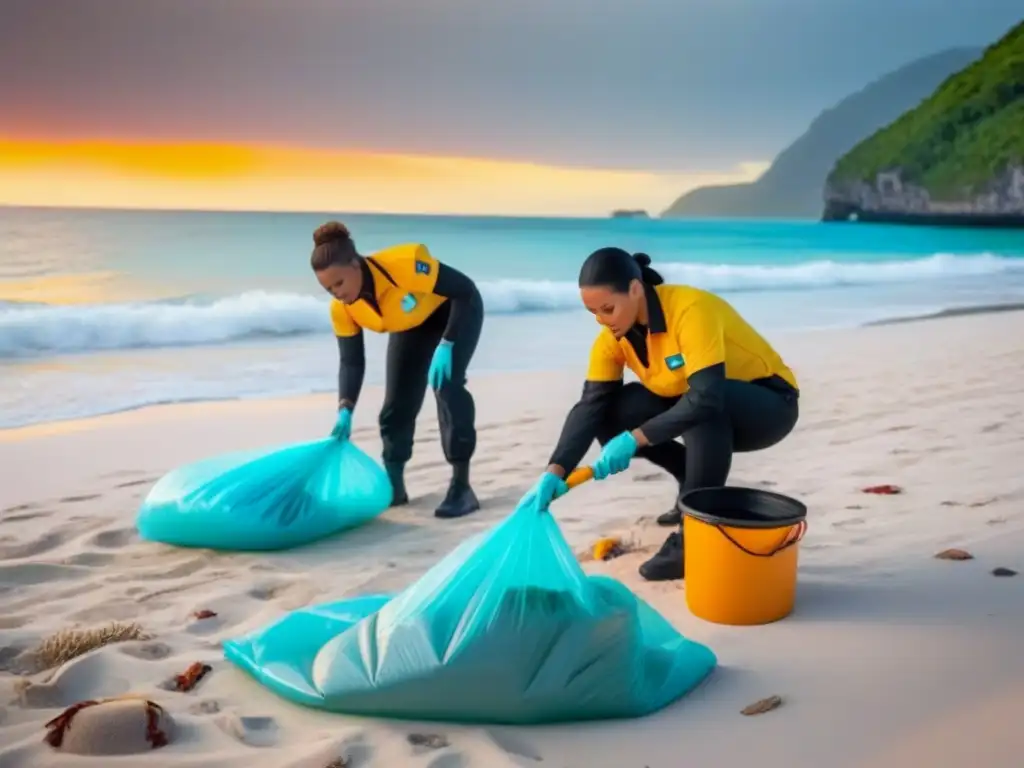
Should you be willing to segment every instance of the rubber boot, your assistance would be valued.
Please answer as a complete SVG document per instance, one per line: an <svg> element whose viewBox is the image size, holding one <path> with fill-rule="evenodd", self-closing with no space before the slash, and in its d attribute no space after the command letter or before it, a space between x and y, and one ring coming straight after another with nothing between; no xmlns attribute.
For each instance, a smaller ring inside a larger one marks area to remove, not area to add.
<svg viewBox="0 0 1024 768"><path fill-rule="evenodd" d="M658 525L667 527L680 525L682 520L681 489L675 504L672 509L658 516L656 520Z"/></svg>
<svg viewBox="0 0 1024 768"><path fill-rule="evenodd" d="M404 463L391 463L385 462L385 468L393 490L393 498L390 507L402 506L408 504L409 499L404 482Z"/></svg>
<svg viewBox="0 0 1024 768"><path fill-rule="evenodd" d="M654 581L676 580L684 578L685 568L682 532L674 532L669 536L655 555L639 567L640 574L645 580Z"/></svg>
<svg viewBox="0 0 1024 768"><path fill-rule="evenodd" d="M453 474L448 490L444 499L435 511L435 517L447 519L463 517L476 511L481 507L469 483L469 462L464 462L453 464Z"/></svg>

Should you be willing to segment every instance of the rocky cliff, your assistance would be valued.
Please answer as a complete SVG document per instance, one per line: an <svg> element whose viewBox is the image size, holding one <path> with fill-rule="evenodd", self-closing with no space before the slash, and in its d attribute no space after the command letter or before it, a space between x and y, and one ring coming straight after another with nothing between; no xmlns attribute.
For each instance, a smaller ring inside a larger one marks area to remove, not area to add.
<svg viewBox="0 0 1024 768"><path fill-rule="evenodd" d="M756 181L752 183L697 188L683 195L662 213L662 217L762 217L815 218L819 216L825 179L837 159L867 137L925 99L945 79L982 55L981 48L959 48L944 51L912 62L867 85L861 90L848 96L818 116L801 136L777 156L768 170Z"/></svg>
<svg viewBox="0 0 1024 768"><path fill-rule="evenodd" d="M880 172L872 182L861 180L830 180L824 189L825 206L822 218L826 221L844 221L848 220L901 223L1011 227L1024 227L1024 165L1013 165L981 185L967 191L956 199L934 198L926 187L905 180L899 170Z"/></svg>
<svg viewBox="0 0 1024 768"><path fill-rule="evenodd" d="M829 175L824 189L824 220L895 221L905 223L950 224L1024 227L1024 21L987 49L981 58L944 82L930 97L841 157Z"/></svg>

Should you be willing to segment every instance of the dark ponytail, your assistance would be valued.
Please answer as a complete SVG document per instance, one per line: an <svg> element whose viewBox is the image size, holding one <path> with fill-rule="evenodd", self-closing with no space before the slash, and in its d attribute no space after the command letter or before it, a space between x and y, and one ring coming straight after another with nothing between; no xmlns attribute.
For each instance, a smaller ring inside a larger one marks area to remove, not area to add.
<svg viewBox="0 0 1024 768"><path fill-rule="evenodd" d="M651 261L651 257L645 253L639 252L632 255L633 259L640 269L642 282L648 285L653 286L663 284L664 280L660 273L650 267Z"/></svg>
<svg viewBox="0 0 1024 768"><path fill-rule="evenodd" d="M650 267L651 259L646 253L638 253L631 255L623 249L614 247L605 247L591 253L582 265L579 276L579 288L605 286L617 293L628 293L630 283L635 279L651 286L661 285L664 281L660 274Z"/></svg>

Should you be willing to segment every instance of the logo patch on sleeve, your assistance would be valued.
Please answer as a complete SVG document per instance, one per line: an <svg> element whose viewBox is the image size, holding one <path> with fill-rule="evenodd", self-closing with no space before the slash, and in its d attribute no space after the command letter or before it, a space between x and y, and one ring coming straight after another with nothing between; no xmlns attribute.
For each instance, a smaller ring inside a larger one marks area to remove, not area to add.
<svg viewBox="0 0 1024 768"><path fill-rule="evenodd" d="M431 266L428 262L421 260L417 259L415 262L415 270L417 274L424 275L429 275L431 271Z"/></svg>
<svg viewBox="0 0 1024 768"><path fill-rule="evenodd" d="M665 364L669 370L677 370L683 367L685 363L684 358L682 354L674 354L665 358Z"/></svg>

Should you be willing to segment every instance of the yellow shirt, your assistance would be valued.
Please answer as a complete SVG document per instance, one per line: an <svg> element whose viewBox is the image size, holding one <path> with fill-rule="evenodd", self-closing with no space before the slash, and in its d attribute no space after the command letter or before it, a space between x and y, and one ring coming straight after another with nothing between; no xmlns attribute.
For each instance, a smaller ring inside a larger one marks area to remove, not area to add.
<svg viewBox="0 0 1024 768"><path fill-rule="evenodd" d="M682 396L690 389L686 378L703 369L724 362L726 378L748 382L777 374L797 389L796 377L766 340L746 322L729 303L714 294L689 286L664 284L647 289L649 330L647 338L648 366L644 367L628 339L616 340L610 329L602 328L591 350L587 379L596 382L621 380L627 365L649 391L664 397Z"/></svg>
<svg viewBox="0 0 1024 768"><path fill-rule="evenodd" d="M448 299L432 292L437 282L439 263L423 244L403 244L382 250L367 258L367 263L373 278L374 293L379 309L379 313L364 299L360 299L350 305L346 305L336 299L331 301L330 309L332 325L336 336L343 337L355 336L364 328L378 333L406 331L419 326Z"/></svg>

